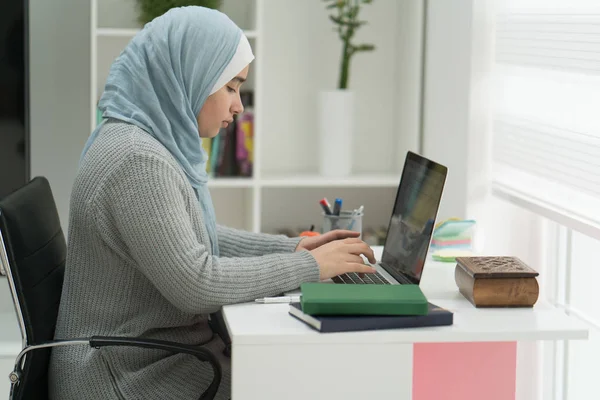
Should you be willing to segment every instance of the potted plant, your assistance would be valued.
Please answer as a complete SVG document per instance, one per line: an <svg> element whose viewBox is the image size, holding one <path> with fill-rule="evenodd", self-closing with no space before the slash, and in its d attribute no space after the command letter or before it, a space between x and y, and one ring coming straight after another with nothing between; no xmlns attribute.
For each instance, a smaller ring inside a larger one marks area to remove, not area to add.
<svg viewBox="0 0 600 400"><path fill-rule="evenodd" d="M163 14L171 8L185 6L200 6L208 8L219 9L222 4L222 0L137 0L140 14L139 15L139 19L140 23L145 24L157 17Z"/></svg>
<svg viewBox="0 0 600 400"><path fill-rule="evenodd" d="M327 176L342 176L349 175L351 171L354 101L354 94L348 87L350 76L350 67L353 56L360 52L374 51L375 46L371 44L355 44L353 41L356 31L367 22L359 20L361 6L372 3L372 0L322 0L327 3L326 9L334 11L328 18L336 25L334 29L338 34L342 42L342 47L337 88L331 91L320 91L319 98L320 159L321 174Z"/></svg>

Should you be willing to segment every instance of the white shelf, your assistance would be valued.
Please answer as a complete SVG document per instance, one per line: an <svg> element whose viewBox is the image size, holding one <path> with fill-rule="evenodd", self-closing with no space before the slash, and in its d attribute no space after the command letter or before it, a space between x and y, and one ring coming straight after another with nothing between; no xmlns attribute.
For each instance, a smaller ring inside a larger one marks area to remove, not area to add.
<svg viewBox="0 0 600 400"><path fill-rule="evenodd" d="M396 187L399 183L399 176L393 175L360 175L348 177L336 178L323 177L318 175L294 175L292 176L275 176L261 179L259 183L260 187L286 188L297 187L355 187L359 188L368 187Z"/></svg>
<svg viewBox="0 0 600 400"><path fill-rule="evenodd" d="M255 184L256 180L250 177L245 178L237 177L220 177L218 178L210 178L208 182L208 187L219 188L252 188Z"/></svg>
<svg viewBox="0 0 600 400"><path fill-rule="evenodd" d="M132 37L140 31L139 29L128 29L108 28L99 28L95 30L98 37Z"/></svg>
<svg viewBox="0 0 600 400"><path fill-rule="evenodd" d="M131 38L137 34L141 29L132 29L110 28L96 28L96 35L99 37L114 37ZM255 30L247 30L243 33L250 39L256 39L259 33Z"/></svg>

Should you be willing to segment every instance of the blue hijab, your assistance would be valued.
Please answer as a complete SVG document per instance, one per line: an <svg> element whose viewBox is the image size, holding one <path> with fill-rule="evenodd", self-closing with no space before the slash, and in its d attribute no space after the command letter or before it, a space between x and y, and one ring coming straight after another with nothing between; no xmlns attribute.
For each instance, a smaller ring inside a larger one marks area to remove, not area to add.
<svg viewBox="0 0 600 400"><path fill-rule="evenodd" d="M104 120L92 133L83 150L82 159L108 118L114 118L138 126L162 143L177 160L197 195L211 243L212 255L219 256L215 211L207 184L206 164L209 158L202 147L198 131L197 116L211 91L234 56L243 32L224 14L212 9L191 6L172 9L149 23L135 36L111 66L104 91L98 104Z"/></svg>

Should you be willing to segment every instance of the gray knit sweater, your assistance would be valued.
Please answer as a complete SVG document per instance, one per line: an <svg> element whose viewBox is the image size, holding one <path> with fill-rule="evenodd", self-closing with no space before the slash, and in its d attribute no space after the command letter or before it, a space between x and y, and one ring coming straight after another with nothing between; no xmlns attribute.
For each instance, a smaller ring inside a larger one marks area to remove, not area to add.
<svg viewBox="0 0 600 400"><path fill-rule="evenodd" d="M249 301L296 288L303 282L319 280L319 270L315 260L308 251L293 252L299 240L281 236L250 233L218 226L220 257L212 256L201 210L193 190L176 161L157 140L133 125L114 121L108 123L87 153L75 181L71 199L67 259L63 292L55 335L57 339L102 335L152 338L206 346L216 352L223 367L223 378L217 399L230 397L230 360L222 355L223 343L211 330L207 323L207 315L227 304ZM174 355L154 350L119 347L93 350L86 346L70 346L53 349L50 370L50 394L54 400L111 399L197 399L213 378L210 366L189 355Z"/></svg>

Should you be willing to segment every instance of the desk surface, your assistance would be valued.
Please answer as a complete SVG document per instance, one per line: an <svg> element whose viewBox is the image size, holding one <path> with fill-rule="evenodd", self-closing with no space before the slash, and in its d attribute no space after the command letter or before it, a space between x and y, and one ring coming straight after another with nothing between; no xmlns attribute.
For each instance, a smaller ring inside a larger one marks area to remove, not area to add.
<svg viewBox="0 0 600 400"><path fill-rule="evenodd" d="M271 344L352 343L396 343L506 341L550 340L588 339L588 327L582 322L540 299L533 308L481 309L476 308L458 292L454 279L454 263L444 263L431 261L425 266L421 286L429 301L454 312L454 322L453 326L321 334L288 314L289 304L264 304L248 303L228 306L224 307L224 316L233 340L236 344ZM375 247L376 256L381 254L381 247Z"/></svg>

